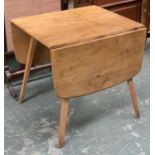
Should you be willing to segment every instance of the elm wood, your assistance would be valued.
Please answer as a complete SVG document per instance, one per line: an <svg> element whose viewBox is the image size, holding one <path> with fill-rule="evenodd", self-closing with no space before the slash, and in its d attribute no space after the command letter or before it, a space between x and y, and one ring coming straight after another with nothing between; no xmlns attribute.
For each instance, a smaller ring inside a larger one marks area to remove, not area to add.
<svg viewBox="0 0 155 155"><path fill-rule="evenodd" d="M144 45L146 32L145 28L127 32L116 35L110 36L104 38L91 41L71 46L53 50L51 50L52 72L54 83L55 89L57 93L60 97L66 98L84 95L95 92L99 91L112 86L125 81L130 78L134 76L140 71L142 62Z"/></svg>
<svg viewBox="0 0 155 155"><path fill-rule="evenodd" d="M26 57L30 35L38 41L37 45L41 47L37 51L36 60L40 61L43 60L47 62L43 57L49 58L49 54L48 49L56 49L56 48L74 44L99 38L106 36L120 33L128 31L136 28L145 27L141 24L133 21L109 11L96 6L91 6L89 7L85 7L74 9L63 11L44 14L28 17L16 19L12 20L12 29L14 45L15 52L16 58L19 62L25 64L26 62ZM42 52L43 49L45 52ZM46 56L43 55L46 53ZM119 22L119 27L118 25Z"/></svg>
<svg viewBox="0 0 155 155"><path fill-rule="evenodd" d="M27 81L29 76L30 69L32 64L33 58L34 55L37 42L34 38L31 38L30 40L28 52L26 60L26 64L25 71L22 84L20 95L19 99L20 103L22 103L24 99L26 88Z"/></svg>
<svg viewBox="0 0 155 155"><path fill-rule="evenodd" d="M139 71L141 67L145 37L145 29L141 29L134 32L129 32L126 34L122 34L110 37L104 38L100 40L95 40L95 41L77 45L59 49L51 51L53 78L55 86L57 93L61 98L64 97L68 98L87 94L91 88L93 92L100 90L100 85L103 89L107 88L106 83L107 81L110 82L110 86L120 83L127 79L127 78L135 76ZM59 146L61 149L64 145L64 141L65 137L67 118L68 108L68 99L61 99L61 112L60 117L59 140ZM136 117L139 117L138 104L136 100L135 92L134 91L134 87L132 79L128 81L129 89L133 100L133 104L136 115ZM104 73L104 70L111 70L107 72L108 76L106 78L106 71L102 76L102 72ZM110 47L111 43L113 43L112 47L107 48L106 45ZM107 80L112 79L114 80L112 82ZM83 83L83 87L78 87L81 86L81 83ZM95 57L96 55L98 55L96 60ZM94 64L91 60L90 59L94 60ZM125 45L123 47L119 45ZM120 59L116 58L120 57ZM116 80L119 79L119 81Z"/></svg>
<svg viewBox="0 0 155 155"><path fill-rule="evenodd" d="M128 80L127 81L130 93L132 100L133 107L135 112L135 115L138 119L140 116L140 114L138 104L137 98L134 85L133 79L132 78Z"/></svg>
<svg viewBox="0 0 155 155"><path fill-rule="evenodd" d="M25 64L26 62L27 53L29 42L30 36L34 37L38 41L36 47L37 54L35 56L40 61L47 61L46 58L49 58L49 48L52 49L69 45L73 45L82 42L104 37L109 35L113 35L143 27L144 26L140 24L106 10L95 6L91 6L89 7L81 8L70 10L63 12L59 12L43 14L34 16L16 19L12 20L12 29L13 37L15 52L16 57L19 62ZM52 28L56 31L51 31ZM76 33L78 29L79 33ZM115 22L117 19L117 23ZM87 28L89 25L89 29ZM22 53L20 52L22 49ZM119 27L118 24L116 24L119 23ZM65 28L68 27L68 29ZM35 57L34 60L35 63Z"/></svg>
<svg viewBox="0 0 155 155"><path fill-rule="evenodd" d="M21 63L22 64L26 64L27 52L28 52L29 44L31 36L30 36L26 33L24 32L19 28L13 24L11 25L12 27L12 34L14 46L14 50L17 61ZM44 46L39 42L37 42L35 51L36 51L37 54L34 56L33 65L35 64L36 65L45 64L50 62L50 55L48 51L48 48Z"/></svg>
<svg viewBox="0 0 155 155"><path fill-rule="evenodd" d="M68 99L62 98L61 99L61 107L60 116L60 120L59 135L59 148L62 148L64 145L65 134L66 130L67 122L67 118L69 106Z"/></svg>
<svg viewBox="0 0 155 155"><path fill-rule="evenodd" d="M24 54L27 58L30 54L30 52L27 53L28 45L27 43L31 37L37 40L36 47L39 43L46 51L44 54L49 52L51 60L54 84L56 91L60 97L62 106L61 110L59 136L59 145L61 148L64 144L64 139L66 127L66 122L68 110L68 99L75 96L84 95L108 88L125 81L133 77L140 71L142 62L145 38L146 29L143 25L95 6L88 7L82 8L67 11L41 15L12 20L13 35L16 53L16 57L18 57L18 61L25 61L19 52L18 50L23 45L25 53ZM35 55L39 55L42 53L37 50L34 49ZM22 42L18 43L21 40L25 43L21 46ZM86 30L89 25L90 30ZM24 37L28 41L24 42ZM25 62L27 66L30 62ZM20 39L16 39L18 35ZM63 19L60 23L61 18ZM55 21L53 24L52 20ZM54 30L54 32L50 31ZM40 59L41 62L42 57Z"/></svg>

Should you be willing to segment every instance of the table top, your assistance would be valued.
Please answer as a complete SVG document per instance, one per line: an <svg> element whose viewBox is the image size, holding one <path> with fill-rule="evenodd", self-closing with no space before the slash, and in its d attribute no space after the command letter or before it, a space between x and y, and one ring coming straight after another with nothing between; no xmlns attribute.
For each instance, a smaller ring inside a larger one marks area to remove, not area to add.
<svg viewBox="0 0 155 155"><path fill-rule="evenodd" d="M84 7L62 11L52 12L43 14L15 19L12 20L11 23L21 29L32 37L34 38L50 49L54 49L72 45L79 43L86 42L95 39L97 39L118 34L130 31L144 27L145 26L141 24L112 12L102 8L95 6L87 6L89 7Z"/></svg>

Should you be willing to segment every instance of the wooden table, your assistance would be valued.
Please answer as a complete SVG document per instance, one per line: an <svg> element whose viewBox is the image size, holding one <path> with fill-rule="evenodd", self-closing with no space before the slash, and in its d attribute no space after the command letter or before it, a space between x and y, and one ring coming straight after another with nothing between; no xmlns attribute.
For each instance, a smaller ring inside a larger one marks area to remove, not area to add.
<svg viewBox="0 0 155 155"><path fill-rule="evenodd" d="M16 58L20 63L26 64L25 72L22 85L19 101L22 103L24 99L25 91L30 69L32 63L37 64L47 63L51 61L52 72L55 90L61 99L60 126L59 133L59 145L61 148L64 144L64 138L65 134L68 109L68 99L74 97L88 94L102 90L123 82L128 81L129 88L133 103L133 106L137 117L139 117L138 105L132 78L140 71L142 63L146 31L145 26L141 24L101 8L96 6L90 6L81 8L62 11L15 19L11 20L14 47Z"/></svg>

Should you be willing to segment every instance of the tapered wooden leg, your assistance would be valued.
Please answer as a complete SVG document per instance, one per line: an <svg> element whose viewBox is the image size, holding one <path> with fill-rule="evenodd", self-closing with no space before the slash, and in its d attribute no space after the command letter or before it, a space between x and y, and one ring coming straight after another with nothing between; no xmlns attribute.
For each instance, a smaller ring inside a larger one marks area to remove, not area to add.
<svg viewBox="0 0 155 155"><path fill-rule="evenodd" d="M37 41L35 39L31 38L30 41L29 47L27 55L26 63L24 75L22 83L22 85L20 93L19 102L22 103L24 99L26 88L27 81L29 76L30 70L32 63L32 62L34 55L36 44Z"/></svg>
<svg viewBox="0 0 155 155"><path fill-rule="evenodd" d="M130 93L132 100L133 106L135 113L136 117L139 118L140 116L140 112L139 111L137 98L134 86L133 79L130 79L127 81Z"/></svg>
<svg viewBox="0 0 155 155"><path fill-rule="evenodd" d="M69 106L68 99L61 99L61 107L60 116L60 120L59 135L59 148L62 148L64 146L65 132L66 132L67 120L68 110Z"/></svg>

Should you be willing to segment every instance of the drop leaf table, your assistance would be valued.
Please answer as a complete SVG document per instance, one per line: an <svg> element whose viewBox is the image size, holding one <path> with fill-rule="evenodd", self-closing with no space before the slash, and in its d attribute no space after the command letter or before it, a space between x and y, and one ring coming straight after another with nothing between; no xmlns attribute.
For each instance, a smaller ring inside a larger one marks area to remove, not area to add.
<svg viewBox="0 0 155 155"><path fill-rule="evenodd" d="M68 102L69 98L85 95L106 89L123 82L127 81L132 100L133 105L136 116L140 117L138 106L138 104L135 92L134 85L132 78L140 71L142 64L146 32L145 26L141 24L119 15L99 7L95 6L89 6L80 8L43 14L15 19L11 21L12 32L15 55L17 60L21 63L26 65L19 100L22 103L24 99L27 81L29 76L30 68L32 64L41 64L51 62L52 72L55 90L61 101L59 137L59 147L64 147L64 141L66 126L69 103Z"/></svg>

